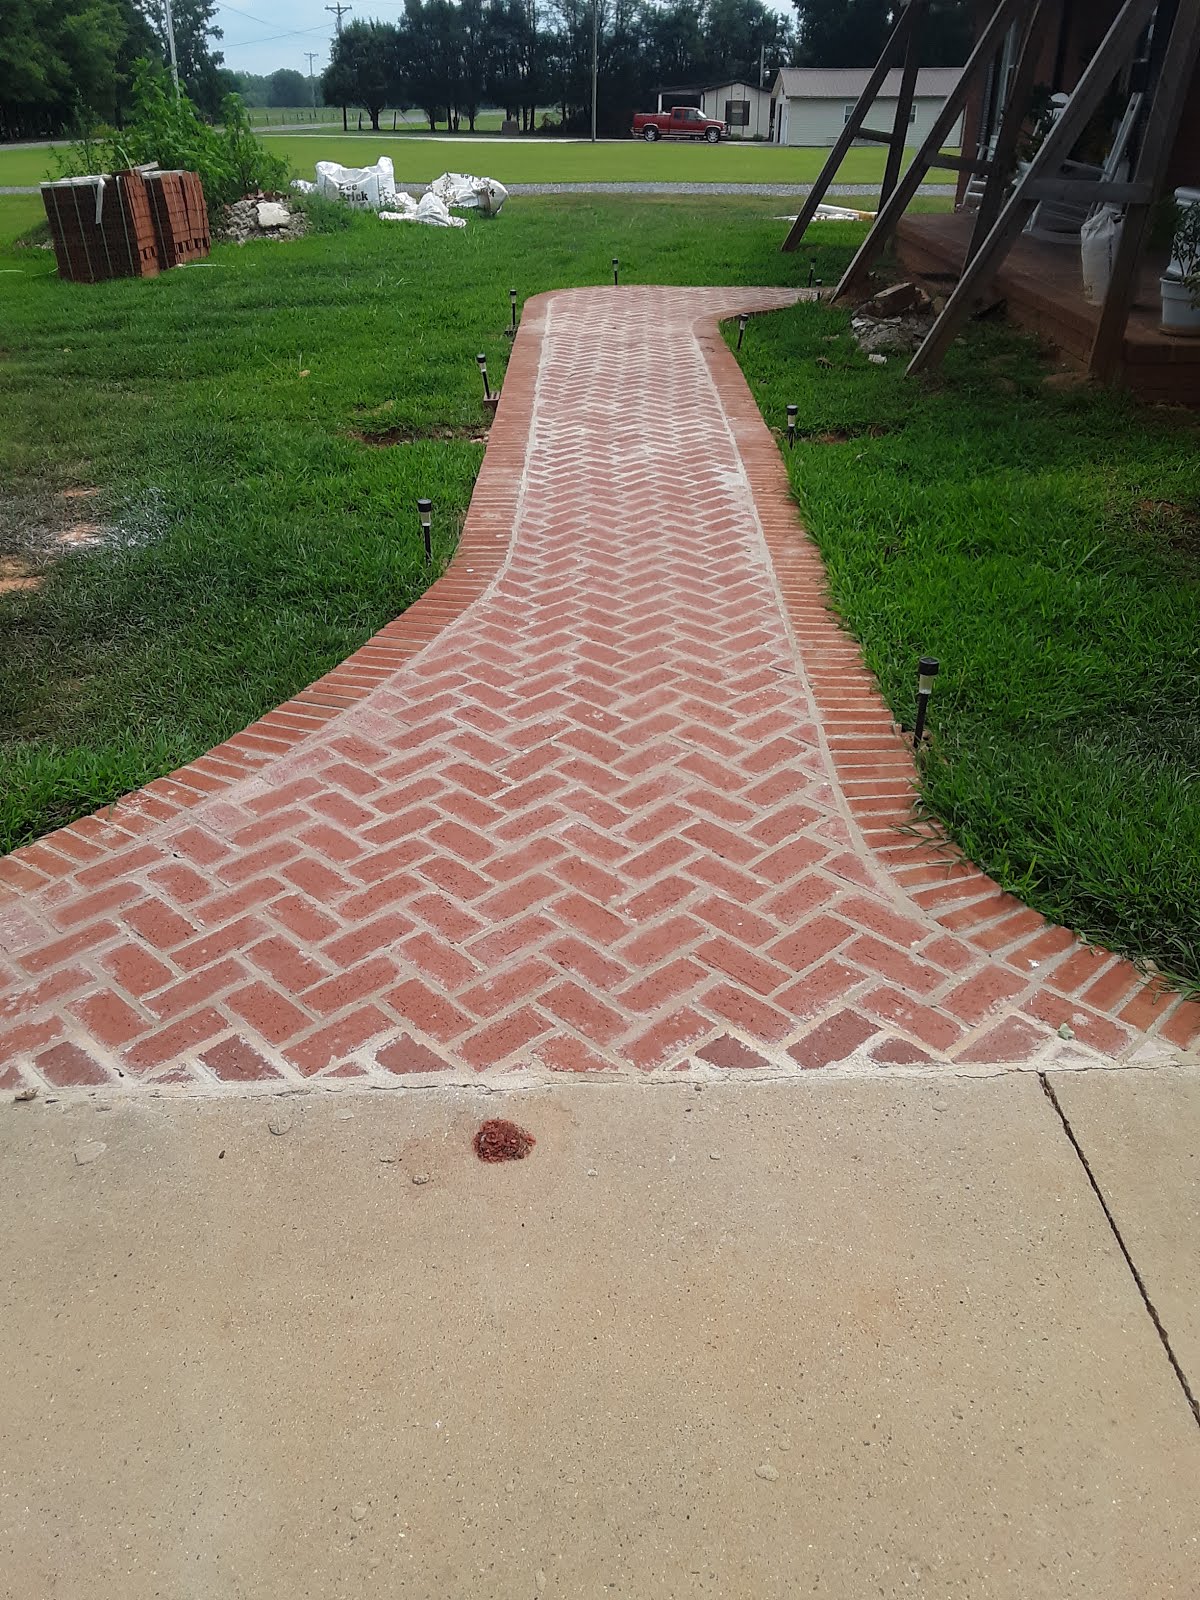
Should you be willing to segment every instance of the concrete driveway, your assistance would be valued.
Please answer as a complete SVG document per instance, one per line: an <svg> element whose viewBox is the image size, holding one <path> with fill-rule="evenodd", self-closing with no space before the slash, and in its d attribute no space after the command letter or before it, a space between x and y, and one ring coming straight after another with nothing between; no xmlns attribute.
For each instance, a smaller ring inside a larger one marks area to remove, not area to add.
<svg viewBox="0 0 1200 1600"><path fill-rule="evenodd" d="M25 1600L297 1600L301 1597L774 1596L1146 1600L1198 1594L1200 1429L1184 1386L1200 1378L1198 1282L1200 1074L1170 1069L1049 1075L1034 1074L662 1084L584 1080L504 1094L446 1088L180 1102L148 1097L7 1105L0 1116L7 1227L0 1325L7 1357L0 1381L0 1593ZM512 1116L538 1139L525 1162L486 1167L471 1151L481 1117Z"/></svg>

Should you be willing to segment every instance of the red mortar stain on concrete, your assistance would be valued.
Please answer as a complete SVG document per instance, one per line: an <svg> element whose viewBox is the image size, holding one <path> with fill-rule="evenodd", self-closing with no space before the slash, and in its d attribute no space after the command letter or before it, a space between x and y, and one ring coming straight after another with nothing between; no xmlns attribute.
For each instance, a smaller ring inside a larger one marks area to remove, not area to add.
<svg viewBox="0 0 1200 1600"><path fill-rule="evenodd" d="M911 823L914 769L856 646L827 608L821 559L799 526L779 454L715 321L792 302L783 290L608 288L566 292L527 303L456 561L427 594L338 668L196 763L0 861L0 1083L86 1089L119 1081L169 1092L233 1092L326 1079L367 1085L530 1072L802 1072L844 1064L895 1072L948 1064L1064 1065L1176 1056L1200 1038L1200 1009L1039 917ZM649 391L690 396L686 411L631 402Z"/></svg>

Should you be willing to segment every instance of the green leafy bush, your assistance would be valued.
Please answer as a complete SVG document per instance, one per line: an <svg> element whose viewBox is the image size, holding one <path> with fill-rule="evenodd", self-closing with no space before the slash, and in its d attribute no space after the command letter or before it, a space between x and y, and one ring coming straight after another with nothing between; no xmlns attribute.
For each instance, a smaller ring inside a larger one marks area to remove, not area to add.
<svg viewBox="0 0 1200 1600"><path fill-rule="evenodd" d="M132 116L121 131L103 130L82 135L55 159L63 177L111 172L155 161L163 168L196 171L202 180L210 217L215 221L224 206L255 190L272 192L287 188L288 163L268 152L255 134L241 100L233 94L223 101L221 127L205 123L186 94L177 95L161 70L143 60L135 68Z"/></svg>

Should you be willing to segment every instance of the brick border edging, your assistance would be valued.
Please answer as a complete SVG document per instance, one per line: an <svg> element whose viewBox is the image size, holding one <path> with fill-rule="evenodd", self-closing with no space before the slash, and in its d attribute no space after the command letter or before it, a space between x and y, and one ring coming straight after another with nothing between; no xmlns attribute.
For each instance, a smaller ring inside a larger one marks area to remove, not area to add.
<svg viewBox="0 0 1200 1600"><path fill-rule="evenodd" d="M193 761L0 858L0 904L74 873L112 849L121 848L257 772L288 753L338 715L364 699L483 596L503 567L513 544L548 308L558 290L532 296L525 303L502 383L501 396L457 546L444 572L409 606L330 671Z"/></svg>
<svg viewBox="0 0 1200 1600"><path fill-rule="evenodd" d="M698 318L694 329L723 405L751 490L786 616L801 652L807 680L825 730L830 759L865 853L873 857L906 900L946 929L946 933L1040 987L1024 1008L1032 1025L1055 1026L1064 1004L1085 1014L1099 1049L1118 1057L1153 1036L1182 1051L1200 1042L1200 1005L1103 947L1086 944L1069 930L1052 923L997 884L934 827L916 818L912 802L920 784L916 765L858 645L832 604L823 558L802 523L779 448L722 333L720 319Z"/></svg>

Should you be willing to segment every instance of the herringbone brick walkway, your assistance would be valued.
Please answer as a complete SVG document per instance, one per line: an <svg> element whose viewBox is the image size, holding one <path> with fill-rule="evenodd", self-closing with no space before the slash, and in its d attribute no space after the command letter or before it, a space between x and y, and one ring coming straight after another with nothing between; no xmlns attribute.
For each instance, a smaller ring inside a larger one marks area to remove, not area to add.
<svg viewBox="0 0 1200 1600"><path fill-rule="evenodd" d="M817 1068L842 1063L890 1068L933 1062L1057 1063L1171 1054L1196 1041L1200 1007L1145 985L1128 962L1083 947L920 836L898 831L911 809L912 766L853 644L824 608L820 560L798 526L777 450L715 325L716 316L785 304L785 292L627 288L567 292L528 304L457 560L427 596L325 680L181 773L0 862L0 1084L238 1086L329 1077L393 1083L411 1074Z"/></svg>

